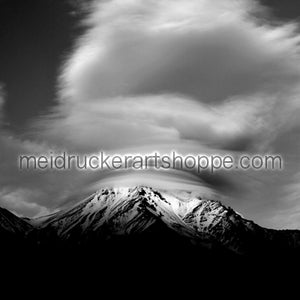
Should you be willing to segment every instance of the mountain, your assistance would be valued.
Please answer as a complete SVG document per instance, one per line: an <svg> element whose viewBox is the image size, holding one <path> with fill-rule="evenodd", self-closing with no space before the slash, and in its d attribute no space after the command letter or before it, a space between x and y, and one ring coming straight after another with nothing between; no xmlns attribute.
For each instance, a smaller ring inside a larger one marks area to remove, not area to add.
<svg viewBox="0 0 300 300"><path fill-rule="evenodd" d="M141 239L147 243L147 247L156 243L168 245L188 245L208 249L246 255L267 254L265 255L294 251L298 251L300 247L300 231L294 230L274 230L262 228L253 222L245 219L232 209L223 205L218 201L204 199L193 193L178 191L173 192L153 189L149 187L140 186L131 188L106 188L102 189L69 210L59 212L46 217L33 220L32 224L38 229L38 239L43 243L57 243L89 245L120 240L135 240L137 245L141 245Z"/></svg>
<svg viewBox="0 0 300 300"><path fill-rule="evenodd" d="M264 278L285 276L297 272L300 266L300 230L274 230L263 228L251 221L245 219L232 209L215 200L205 199L195 192L159 190L144 186L126 188L103 188L69 209L62 210L47 216L33 219L22 219L4 209L0 209L0 257L2 274L26 278L31 276L37 280L52 280L58 276L63 283L68 277L80 281L84 279L97 281L101 278L120 282L126 280L133 283L137 280L151 282L155 279L162 283L171 278L171 288L177 281L179 286L182 279L205 283L215 284L226 279L230 282L237 280L252 282L258 275Z"/></svg>
<svg viewBox="0 0 300 300"><path fill-rule="evenodd" d="M32 225L31 225L27 222L21 218L18 217L9 211L5 209L0 207L0 235L22 235L32 229Z"/></svg>
<svg viewBox="0 0 300 300"><path fill-rule="evenodd" d="M18 217L4 208L0 208L0 237L2 249L4 247L9 247L11 244L15 246L17 244L24 242L25 239L28 232L29 232L34 228L30 224L21 218Z"/></svg>
<svg viewBox="0 0 300 300"><path fill-rule="evenodd" d="M28 286L46 284L48 290L55 286L66 286L69 291L79 292L85 282L87 286L84 291L91 290L101 294L105 290L112 292L119 291L139 294L138 287L142 286L142 293L155 292L155 296L160 295L160 286L165 286L168 291L183 292L192 291L199 296L206 291L210 294L216 290L225 293L241 295L234 289L244 284L246 292L259 284L268 289L277 288L276 279L281 284L288 277L290 289L291 280L299 269L300 230L272 230L263 228L251 221L245 219L232 209L217 201L205 199L194 192L158 190L143 186L128 188L103 188L71 208L46 216L29 220L20 218L6 210L0 208L0 259L3 278L14 284L18 279L23 282L28 280ZM14 239L4 239L7 234ZM272 284L265 284L268 278ZM11 245L3 250L3 245Z"/></svg>
<svg viewBox="0 0 300 300"><path fill-rule="evenodd" d="M12 241L12 246L17 241L30 241L26 244L38 249L51 249L57 247L61 249L78 248L97 249L106 250L110 253L119 249L127 249L129 254L134 249L138 249L142 252L148 251L163 251L173 253L175 248L179 254L194 252L197 257L201 253L207 255L215 254L257 256L296 255L299 259L300 239L300 231L294 230L275 230L263 228L251 221L245 219L231 208L227 207L218 201L205 199L193 192L157 190L144 186L128 188L103 188L70 209L60 211L51 215L39 218L26 220L18 217L7 210L0 208L0 240L5 241Z"/></svg>

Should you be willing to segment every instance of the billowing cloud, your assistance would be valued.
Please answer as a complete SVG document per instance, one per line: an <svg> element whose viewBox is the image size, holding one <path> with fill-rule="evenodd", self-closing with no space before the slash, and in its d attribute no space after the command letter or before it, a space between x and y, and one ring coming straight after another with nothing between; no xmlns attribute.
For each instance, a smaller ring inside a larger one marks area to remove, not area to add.
<svg viewBox="0 0 300 300"><path fill-rule="evenodd" d="M253 15L254 11L259 8L253 1L216 1L212 4L208 1L146 1L119 1L115 0L103 3L96 2L93 13L87 23L92 27L79 42L78 48L67 63L62 76L63 84L62 95L73 101L94 101L98 99L143 94L177 93L187 95L202 102L215 102L222 101L235 95L241 95L262 91L277 92L290 87L299 79L298 57L295 52L300 37L295 36L295 27L291 25L279 27L258 24Z"/></svg>
<svg viewBox="0 0 300 300"><path fill-rule="evenodd" d="M35 147L63 149L78 152L96 152L100 150L115 152L125 152L131 150L135 152L169 151L179 149L181 153L222 151L232 155L242 152L275 152L287 157L290 164L300 148L292 142L279 146L286 136L293 136L299 126L300 38L297 23L271 23L264 16L266 9L256 1L240 0L152 0L148 1L130 0L92 1L89 15L84 21L88 31L77 41L76 47L64 64L59 80L59 101L49 114L34 122L31 131L37 135L34 141L21 141L22 147L17 146L15 152L23 151L24 146L31 144ZM250 172L246 173L236 172L215 175L208 180L204 175L191 179L185 172L180 179L172 174L174 182L187 184L209 182L212 189L246 216L265 226L275 226L276 216L283 212L283 205L278 193L298 173L298 168L290 168L283 174L277 174ZM43 192L58 199L47 204L49 196L32 202L51 209L61 201L69 202L71 190L75 193L87 186L95 187L94 183L101 185L112 181L112 174L89 174L85 177L74 172L66 175L48 174L42 182ZM164 181L168 186L171 179L158 175L156 181ZM9 142L5 133L5 144L21 143L14 138ZM155 176L149 175L148 182L152 185ZM54 181L57 193L50 192ZM6 199L14 195L4 190ZM17 191L24 193L24 183ZM295 225L279 221L284 226ZM5 184L16 175L12 173ZM9 157L15 151L7 151Z"/></svg>
<svg viewBox="0 0 300 300"><path fill-rule="evenodd" d="M38 127L44 127L46 137L62 145L66 142L69 147L82 151L96 151L100 149L117 149L124 147L155 143L194 140L213 147L234 150L266 150L277 133L290 127L295 113L295 98L299 94L298 85L300 77L298 37L295 24L273 26L257 16L265 10L255 1L170 1L113 1L93 1L90 15L85 22L89 27L85 35L79 39L77 47L65 64L61 76L60 103L48 120L42 119Z"/></svg>
<svg viewBox="0 0 300 300"><path fill-rule="evenodd" d="M70 147L79 151L118 150L134 146L139 147L148 144L148 151L155 151L158 143L170 144L170 150L179 142L192 141L215 148L239 151L250 151L267 149L274 136L289 126L290 122L286 123L295 113L294 106L287 107L282 103L278 103L272 96L256 94L252 96L248 96L231 98L219 104L210 105L183 96L162 94L154 96L146 95L142 96L120 97L95 101L88 103L79 103L60 107L61 111L47 120L43 118L38 127L45 129L47 139L62 145L66 144Z"/></svg>
<svg viewBox="0 0 300 300"><path fill-rule="evenodd" d="M146 152L180 149L181 153L222 151L232 155L241 152L278 152L278 144L283 136L291 134L299 125L299 105L300 61L298 25L294 23L284 24L271 24L264 18L265 8L255 1L164 0L160 1L113 0L109 1L94 1L91 5L90 14L84 22L88 29L78 41L77 46L64 65L60 78L60 101L49 116L35 123L40 139L45 139L54 144L79 152L93 152L101 150L123 152L130 150ZM280 199L275 197L271 200L268 194L276 194L283 183L282 174L232 172L208 178L202 174L198 184L209 181L211 186L245 215L268 226L275 224L259 218L259 211L277 213L270 206L281 208ZM281 146L280 152L283 156L288 150ZM290 177L296 170L284 173ZM105 174L100 181L107 182ZM276 181L277 188L270 192Z"/></svg>

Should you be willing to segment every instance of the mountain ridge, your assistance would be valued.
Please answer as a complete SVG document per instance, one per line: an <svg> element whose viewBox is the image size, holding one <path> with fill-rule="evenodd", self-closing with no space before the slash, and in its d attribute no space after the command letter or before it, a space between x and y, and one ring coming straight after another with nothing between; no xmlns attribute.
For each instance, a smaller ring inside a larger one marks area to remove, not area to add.
<svg viewBox="0 0 300 300"><path fill-rule="evenodd" d="M0 207L0 232L8 234L23 234L27 232L32 229L32 225L28 222L24 220L24 219L17 216L13 213L11 212L7 209Z"/></svg>
<svg viewBox="0 0 300 300"><path fill-rule="evenodd" d="M109 241L120 238L137 237L151 234L154 238L161 235L160 240L164 240L163 231L166 236L175 236L187 243L209 249L222 249L240 255L293 251L300 251L300 231L294 230L282 230L266 229L243 217L231 208L224 205L219 201L202 198L199 194L193 192L160 190L145 186L103 188L85 199L71 208L43 217L26 221L22 220L15 226L25 228L23 233L30 236L32 241L37 241L39 245L44 243L48 245L52 243L60 244L83 245ZM18 217L11 217L16 221Z"/></svg>

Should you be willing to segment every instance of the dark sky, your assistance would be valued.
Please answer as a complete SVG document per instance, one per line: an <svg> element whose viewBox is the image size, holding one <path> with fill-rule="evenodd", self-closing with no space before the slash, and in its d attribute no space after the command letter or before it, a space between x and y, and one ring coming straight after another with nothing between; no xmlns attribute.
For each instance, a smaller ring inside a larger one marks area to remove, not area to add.
<svg viewBox="0 0 300 300"><path fill-rule="evenodd" d="M61 62L72 46L73 41L80 31L78 24L79 14L70 13L76 8L69 1L59 0L0 0L0 80L4 85L4 89L6 96L6 100L4 109L5 119L9 128L17 132L33 117L43 112L54 103L56 79Z"/></svg>
<svg viewBox="0 0 300 300"><path fill-rule="evenodd" d="M4 111L6 126L15 133L21 132L26 124L34 117L47 111L55 102L56 80L62 61L71 48L75 39L83 28L79 28L78 21L82 16L75 6L76 0L26 0L0 0L0 81L4 84L6 96ZM285 20L299 18L300 14L300 0L263 0L262 3L272 8L274 14L277 18Z"/></svg>
<svg viewBox="0 0 300 300"><path fill-rule="evenodd" d="M268 7L272 9L272 14L276 17L283 20L292 20L299 19L300 17L300 1L298 0L261 0L260 3L261 3Z"/></svg>

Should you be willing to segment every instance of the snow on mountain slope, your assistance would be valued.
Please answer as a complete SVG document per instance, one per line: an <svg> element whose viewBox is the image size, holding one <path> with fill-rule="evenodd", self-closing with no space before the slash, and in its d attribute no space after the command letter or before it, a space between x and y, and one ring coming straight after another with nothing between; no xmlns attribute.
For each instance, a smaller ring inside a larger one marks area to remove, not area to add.
<svg viewBox="0 0 300 300"><path fill-rule="evenodd" d="M109 234L116 235L128 235L143 232L158 220L162 220L169 228L175 230L181 234L188 236L192 239L199 234L193 229L185 224L182 219L172 208L172 204L162 197L160 193L149 188L143 187L136 187L134 188L123 188L103 189L86 200L67 212L54 215L39 224L39 228L55 228L60 238L67 239L75 235L87 235L92 232L97 232L100 236L102 232L109 238Z"/></svg>
<svg viewBox="0 0 300 300"><path fill-rule="evenodd" d="M96 244L117 238L145 237L156 243L169 242L176 244L181 243L203 247L223 251L223 250L241 254L259 254L286 253L291 251L299 253L300 247L300 231L294 230L274 230L262 228L253 222L245 219L232 209L223 205L219 201L204 199L193 192L158 190L143 186L125 188L103 188L70 209L57 212L47 216L27 221L18 217L6 210L0 208L0 240L16 239L29 241L31 246L40 245L62 244L67 243L79 245L84 244Z"/></svg>
<svg viewBox="0 0 300 300"><path fill-rule="evenodd" d="M299 231L280 231L265 229L243 218L232 209L225 206L217 201L204 199L191 193L183 192L158 191L148 187L140 186L131 188L106 188L102 189L70 210L54 214L35 223L41 232L55 234L61 240L67 241L72 240L79 241L90 239L108 239L114 236L128 236L145 232L158 222L162 223L165 227L195 244L204 245L210 247L215 244L219 244L228 249L238 253L258 252L262 250L271 251L278 246L284 249L291 247L300 247L300 236Z"/></svg>

